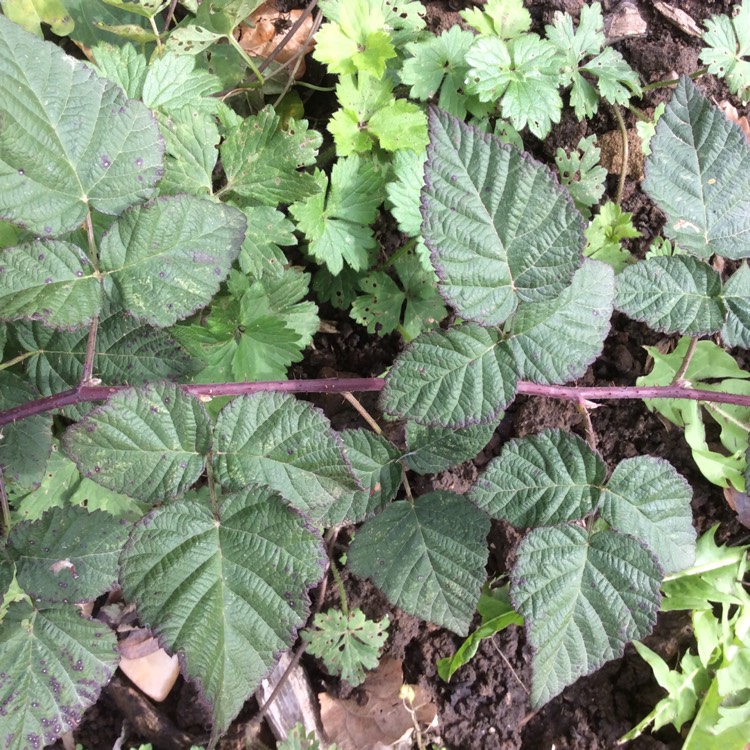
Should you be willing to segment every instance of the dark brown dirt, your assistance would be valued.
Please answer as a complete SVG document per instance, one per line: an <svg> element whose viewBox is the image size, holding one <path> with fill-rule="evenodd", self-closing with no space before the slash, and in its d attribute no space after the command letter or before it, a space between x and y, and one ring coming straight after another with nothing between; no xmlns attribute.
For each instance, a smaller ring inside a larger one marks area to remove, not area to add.
<svg viewBox="0 0 750 750"><path fill-rule="evenodd" d="M616 746L616 739L647 714L662 694L646 665L630 647L624 656L571 686L537 713L529 708L530 654L521 629L511 628L482 644L475 658L446 685L436 674L436 660L451 653L461 643L458 637L394 609L371 584L343 573L350 607L361 607L369 617L379 618L388 612L392 622L386 654L403 659L406 681L427 687L437 704L442 742L452 750L608 750ZM718 489L705 481L696 468L680 431L668 428L639 401L605 403L591 415L600 451L610 466L629 456L652 455L669 459L694 487L694 523L699 533L720 522L719 540L740 540L742 531ZM332 333L320 333L294 377L317 377L351 373L361 376L380 375L390 365L400 345L397 336L376 339L336 310L323 308L322 317L333 321ZM528 435L547 427L560 427L582 434L581 417L571 405L544 399L517 398L491 443L476 460L431 478L415 477L412 485L419 494L436 488L465 492L508 437ZM616 45L647 83L696 70L700 42L671 25L646 1L637 5L648 25L647 36L620 42ZM666 342L658 335L616 313L603 354L580 382L584 384L631 384L648 369L643 346ZM77 738L89 750L110 749L119 734L123 716L106 689L101 700L86 716ZM605 108L587 126L566 115L547 140L529 144L537 159L550 160L558 146L573 147L582 136L616 129L615 117ZM633 242L632 250L642 252L660 231L664 219L633 179L626 179L622 207L631 212L643 238ZM159 711L199 742L205 735L205 718L190 686L181 682ZM690 643L689 621L683 615L661 616L648 646L674 660ZM490 536L490 576L505 572L519 534L496 522ZM428 27L438 33L460 21L457 11L474 3L458 0L427 0ZM557 9L577 15L583 0L531 0L527 2L537 26L549 22ZM339 396L317 398L338 429L360 424L359 418ZM682 740L671 727L629 744L633 750L678 750ZM735 0L688 1L677 4L699 23L711 14L728 13ZM316 659L302 657L318 689L344 696L352 691L324 673ZM244 727L256 708L250 702L222 744L224 749L244 747ZM385 253L391 253L403 239L386 223L378 234ZM705 77L697 85L715 99L729 98L723 85ZM670 94L667 88L647 94L640 106L647 112ZM367 408L377 413L376 398L365 395L362 400ZM325 606L338 604L335 594L329 591ZM611 0L603 0L605 14L617 4ZM615 177L607 187L614 196Z"/></svg>

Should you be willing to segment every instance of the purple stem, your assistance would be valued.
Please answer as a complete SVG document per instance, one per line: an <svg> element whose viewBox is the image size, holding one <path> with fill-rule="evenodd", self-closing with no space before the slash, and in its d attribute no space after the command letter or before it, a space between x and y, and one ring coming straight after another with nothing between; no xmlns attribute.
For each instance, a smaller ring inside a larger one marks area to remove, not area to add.
<svg viewBox="0 0 750 750"><path fill-rule="evenodd" d="M750 396L723 392L715 392L675 385L643 387L623 386L601 386L587 387L556 385L543 385L520 380L517 389L518 394L577 401L672 398L731 404L750 408ZM215 397L245 395L265 391L295 393L330 393L380 391L386 385L383 378L332 378L328 379L200 384L179 386L186 392L197 397ZM131 386L106 386L82 385L76 388L29 402L0 413L0 426L60 408L85 402L102 401Z"/></svg>

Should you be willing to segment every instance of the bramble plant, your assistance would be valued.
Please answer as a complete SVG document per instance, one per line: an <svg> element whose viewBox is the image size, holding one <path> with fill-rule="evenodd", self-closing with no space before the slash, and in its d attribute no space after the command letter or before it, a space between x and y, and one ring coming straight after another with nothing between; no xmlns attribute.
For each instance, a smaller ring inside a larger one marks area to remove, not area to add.
<svg viewBox="0 0 750 750"><path fill-rule="evenodd" d="M750 149L739 128L709 104L687 78L681 79L651 139L645 190L667 217L665 236L642 261L619 246L634 230L627 214L608 202L586 223L605 192L596 144L588 138L556 158L561 180L521 149L523 129L543 136L559 118L565 89L579 118L590 116L602 102L626 105L642 86L623 58L604 43L600 6L585 6L577 27L561 13L540 37L520 0L493 0L463 16L476 33L454 28L438 37L423 32L422 4L410 0L319 0L326 18L314 54L338 78L338 109L329 124L337 158L329 170L320 132L263 99L291 86L283 66L252 58L236 43L235 29L259 1L189 4L174 30L161 2L108 5L97 20L54 2L25 30L0 14L0 501L5 539L0 565L0 738L7 748L39 747L72 730L112 676L119 658L113 630L77 608L118 586L212 708L211 748L309 618L311 590L328 572L323 530L361 522L345 563L352 574L370 578L395 607L466 636L480 601L484 620L458 657L441 668L448 678L482 638L521 620L533 650L532 705L539 706L649 633L661 604L661 584L695 562L690 486L667 461L643 455L606 467L589 428L585 440L555 429L507 442L466 495L441 490L413 497L407 473L433 474L472 458L485 447L517 393L572 399L585 417L596 399L645 398L685 430L697 459L703 407L721 423L731 455L714 481L745 489L748 408L745 373L725 361L719 386L701 378L701 356L716 356L698 336L719 334L727 347L750 345L750 274L744 261L726 282L707 260L750 258ZM310 291L348 312L372 333L399 332L408 343L385 377L286 381L287 367L301 359L320 323ZM659 331L689 337L674 359L658 360L650 381L624 388L571 386L601 353L615 308ZM377 662L388 622L370 623L342 600L342 611L319 614L303 637L330 667L354 684ZM334 430L325 415L293 393L379 391L385 418L405 420L403 444L394 444L368 413L371 429ZM491 519L502 519L525 531L505 594L483 597ZM381 257L373 224L384 203L408 241L389 258ZM36 35L41 20L90 50L90 62L77 61ZM300 266L291 266L284 250L300 242ZM742 93L743 59L729 71ZM245 95L235 110L224 100L238 89Z"/></svg>

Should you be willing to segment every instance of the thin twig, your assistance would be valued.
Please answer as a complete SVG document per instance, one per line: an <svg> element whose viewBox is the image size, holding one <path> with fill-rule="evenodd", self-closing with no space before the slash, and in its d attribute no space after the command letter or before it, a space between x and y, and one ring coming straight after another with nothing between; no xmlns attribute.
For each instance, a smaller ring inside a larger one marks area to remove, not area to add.
<svg viewBox="0 0 750 750"><path fill-rule="evenodd" d="M645 93L657 89L677 85L680 81L680 79L671 79L669 80L653 82L642 87L642 92ZM703 67L688 75L691 80L695 80L708 72L708 67Z"/></svg>
<svg viewBox="0 0 750 750"><path fill-rule="evenodd" d="M342 395L355 409L363 418L376 434L382 435L382 429L357 398L353 396L351 392L344 392Z"/></svg>
<svg viewBox="0 0 750 750"><path fill-rule="evenodd" d="M313 11L317 4L317 0L312 0L303 10L298 19L294 22L280 42L263 62L257 70L261 73L273 62L287 44L294 36L296 32L304 22L307 16Z"/></svg>
<svg viewBox="0 0 750 750"><path fill-rule="evenodd" d="M82 387L92 383L93 370L96 351L99 317L95 315L90 324L85 357L82 375L80 383Z"/></svg>
<svg viewBox="0 0 750 750"><path fill-rule="evenodd" d="M0 505L2 509L3 527L3 533L5 537L9 534L11 527L11 519L9 502L5 485L2 466L0 466Z"/></svg>
<svg viewBox="0 0 750 750"><path fill-rule="evenodd" d="M489 640L497 652L503 660L517 681L528 695L530 695L530 691L518 674L507 657L505 655L502 650L498 647L495 641L495 635Z"/></svg>
<svg viewBox="0 0 750 750"><path fill-rule="evenodd" d="M691 337L683 360L672 381L672 385L685 385L684 377L688 369L696 349L698 341L698 337Z"/></svg>
<svg viewBox="0 0 750 750"><path fill-rule="evenodd" d="M580 398L577 402L576 406L578 411L581 415L583 420L587 441L592 450L597 451L597 440L590 414L588 405L584 399Z"/></svg>
<svg viewBox="0 0 750 750"><path fill-rule="evenodd" d="M618 125L622 141L622 150L621 148L622 163L621 170L618 179L618 183L615 198L615 203L620 206L624 189L625 180L629 167L629 143L628 134L624 119L621 110L617 104L613 104L612 106Z"/></svg>
<svg viewBox="0 0 750 750"><path fill-rule="evenodd" d="M168 30L171 23L174 17L175 9L176 11L177 0L171 0L171 2L166 15L165 20L165 31Z"/></svg>

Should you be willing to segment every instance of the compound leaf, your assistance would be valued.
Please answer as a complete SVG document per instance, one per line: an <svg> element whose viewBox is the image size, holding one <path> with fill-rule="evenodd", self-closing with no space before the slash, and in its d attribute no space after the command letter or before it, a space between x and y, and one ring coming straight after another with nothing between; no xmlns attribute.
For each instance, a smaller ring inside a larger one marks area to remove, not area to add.
<svg viewBox="0 0 750 750"><path fill-rule="evenodd" d="M594 671L605 663L622 655L627 642L643 638L652 630L659 607L661 572L652 554L633 538L610 529L591 534L578 526L566 525L532 530L519 545L517 562L511 574L511 598L514 607L525 619L528 640L534 653L531 697L532 705L541 706L580 677Z"/></svg>
<svg viewBox="0 0 750 750"><path fill-rule="evenodd" d="M239 252L246 228L245 216L238 209L205 199L184 194L176 196L158 198L152 203L133 207L120 217L104 235L100 244L102 271L111 275L126 307L132 314L154 325L165 327L173 324L209 302L228 273Z"/></svg>
<svg viewBox="0 0 750 750"><path fill-rule="evenodd" d="M560 174L561 182L567 187L576 206L585 216L590 216L590 208L599 203L604 193L607 171L599 162L601 153L595 142L594 135L580 139L575 149L569 154L562 148L558 148L555 157L555 163Z"/></svg>
<svg viewBox="0 0 750 750"><path fill-rule="evenodd" d="M515 366L520 378L546 384L562 384L581 377L589 366L601 352L609 330L615 291L615 279L612 269L606 264L587 260L574 276L572 284L554 300L521 304L510 322L510 334L507 345L515 358Z"/></svg>
<svg viewBox="0 0 750 750"><path fill-rule="evenodd" d="M77 465L82 475L113 491L153 503L181 495L197 480L204 468L204 458L211 446L210 420L201 402L170 383L158 383L125 390L116 394L104 405L92 411L80 422L67 430L63 440L64 451Z"/></svg>
<svg viewBox="0 0 750 750"><path fill-rule="evenodd" d="M127 99L119 86L96 75L91 68L65 55L62 50L27 33L0 15L0 158L0 218L8 219L43 237L55 236L77 228L91 207L108 214L117 214L132 204L150 197L162 172L163 146L155 118L142 103ZM35 126L28 127L31 116Z"/></svg>
<svg viewBox="0 0 750 750"><path fill-rule="evenodd" d="M294 224L281 212L271 206L253 206L242 209L248 218L248 226L239 257L240 269L257 279L261 279L265 276L277 277L282 276L287 260L281 247L297 245L297 240L294 234Z"/></svg>
<svg viewBox="0 0 750 750"><path fill-rule="evenodd" d="M527 32L531 26L532 19L530 13L523 5L523 0L488 0L483 9L471 8L460 12L461 17L481 34L499 37L503 39L511 39Z"/></svg>
<svg viewBox="0 0 750 750"><path fill-rule="evenodd" d="M518 378L507 345L499 342L492 331L473 324L465 324L446 331L433 331L420 335L396 360L387 377L381 400L383 410L390 415L413 420L422 425L456 428L493 421L515 396Z"/></svg>
<svg viewBox="0 0 750 750"><path fill-rule="evenodd" d="M352 303L350 315L355 321L366 327L369 333L376 333L383 335L393 332L400 325L402 307L406 298L404 293L390 276L383 272L376 271L362 278L359 283L361 291L365 292Z"/></svg>
<svg viewBox="0 0 750 750"><path fill-rule="evenodd" d="M10 750L23 750L51 745L65 732L70 732L78 726L85 710L96 702L102 687L112 679L118 661L116 639L113 631L105 624L82 617L77 609L69 605L57 605L41 609L35 608L26 601L12 603L0 626L0 702L3 708L0 742Z"/></svg>
<svg viewBox="0 0 750 750"><path fill-rule="evenodd" d="M667 461L649 456L642 456L624 460L616 467L602 492L601 503L601 515L612 527L636 537L648 547L657 559L666 574L674 573L686 569L694 562L696 533L693 527L691 506L692 490L686 481Z"/></svg>
<svg viewBox="0 0 750 750"><path fill-rule="evenodd" d="M596 508L600 493L599 486L604 480L606 468L601 458L578 437L557 429L548 430L533 436L512 440L505 444L500 455L492 460L481 477L470 491L468 498L492 517L506 520L518 528L528 528L582 519Z"/></svg>
<svg viewBox="0 0 750 750"><path fill-rule="evenodd" d="M574 272L581 263L585 242L581 217L572 204L566 191L560 187L547 169L500 141L433 108L430 112L430 142L422 197L423 233L441 282L441 293L462 317L488 325L496 325L509 318L519 302L543 301L557 297L569 283Z"/></svg>
<svg viewBox="0 0 750 750"><path fill-rule="evenodd" d="M111 588L117 582L119 554L128 537L129 525L123 522L114 522L110 515L100 511L90 512L80 507L53 508L36 521L19 523L14 526L9 538L9 553L16 566L17 579L22 588L36 601L60 603L91 601Z"/></svg>
<svg viewBox="0 0 750 750"><path fill-rule="evenodd" d="M720 275L705 262L687 255L653 257L625 269L617 276L617 292L615 302L617 308L633 318L646 323L656 331L694 335L713 333L720 329L724 321Z"/></svg>
<svg viewBox="0 0 750 750"><path fill-rule="evenodd" d="M269 487L278 492L295 507L318 520L336 504L351 502L351 493L360 488L352 475L339 438L333 431L327 418L311 405L280 393L260 393L237 398L221 411L215 429L214 463L217 479L228 489L239 489L252 483Z"/></svg>
<svg viewBox="0 0 750 750"><path fill-rule="evenodd" d="M739 6L735 6L737 12L733 19L726 15L714 15L705 22L706 29L702 38L706 46L701 50L700 59L707 66L710 73L725 79L731 92L736 95L746 104L750 99L750 62L747 58L750 54L750 4L744 0Z"/></svg>
<svg viewBox="0 0 750 750"><path fill-rule="evenodd" d="M409 613L463 635L467 634L485 578L485 566L487 558L486 537L490 529L489 518L459 495L443 491L435 491L419 497L414 503L399 501L391 504L380 514L363 524L349 550L348 565L355 574L369 578L382 590L392 603Z"/></svg>
<svg viewBox="0 0 750 750"><path fill-rule="evenodd" d="M273 492L253 488L222 498L216 511L203 499L188 498L155 510L135 526L130 541L121 555L121 577L125 598L136 603L143 621L156 631L169 649L182 653L182 665L188 677L196 680L212 706L215 738L223 732L275 662L279 653L292 645L297 629L305 623L309 607L307 589L322 578L325 555L321 538Z"/></svg>
<svg viewBox="0 0 750 750"><path fill-rule="evenodd" d="M667 216L665 233L685 250L705 258L715 254L732 259L750 257L750 147L739 127L729 122L717 108L711 106L687 77L683 77L656 128L656 134L651 141L652 154L647 160L645 190Z"/></svg>
<svg viewBox="0 0 750 750"><path fill-rule="evenodd" d="M384 107L373 114L369 119L367 128L368 132L377 138L380 145L384 150L393 152L398 150L407 149L419 153L423 151L428 141L426 117L422 109L414 103L401 99L391 101Z"/></svg>
<svg viewBox="0 0 750 750"><path fill-rule="evenodd" d="M211 95L219 92L222 88L220 79L204 70L195 70L196 57L183 55L167 50L161 57L155 57L150 63L143 85L142 94L143 102L151 109L167 113L172 113L188 106L193 111L215 112L219 103L219 99Z"/></svg>
<svg viewBox="0 0 750 750"><path fill-rule="evenodd" d="M727 316L721 331L722 340L729 347L739 346L745 348L750 348L750 270L746 263L742 264L730 278L723 288L721 296L727 311Z"/></svg>
<svg viewBox="0 0 750 750"><path fill-rule="evenodd" d="M0 258L0 317L4 320L40 320L52 328L74 328L89 323L98 312L101 304L101 286L85 253L77 246L67 242L50 240L30 243L4 249Z"/></svg>

